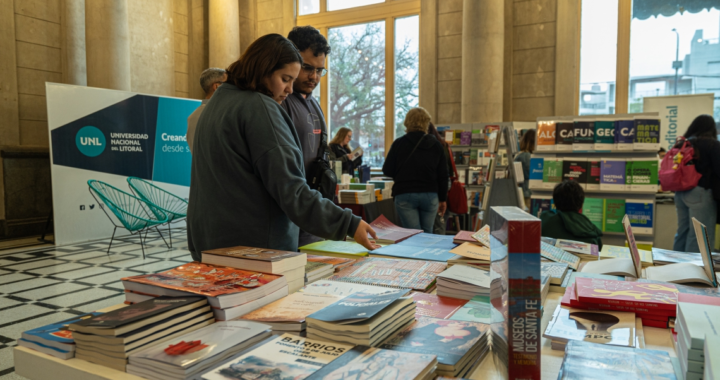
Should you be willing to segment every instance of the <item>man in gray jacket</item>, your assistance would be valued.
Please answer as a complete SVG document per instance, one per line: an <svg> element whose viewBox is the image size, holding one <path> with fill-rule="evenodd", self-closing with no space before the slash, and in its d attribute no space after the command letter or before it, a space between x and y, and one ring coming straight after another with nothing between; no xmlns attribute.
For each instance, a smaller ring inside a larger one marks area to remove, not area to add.
<svg viewBox="0 0 720 380"><path fill-rule="evenodd" d="M208 68L202 72L200 79L201 86L206 95L201 104L187 119L188 127L186 135L187 143L192 153L194 137L197 123L207 103L220 85L227 80L227 74L225 70L220 68Z"/></svg>

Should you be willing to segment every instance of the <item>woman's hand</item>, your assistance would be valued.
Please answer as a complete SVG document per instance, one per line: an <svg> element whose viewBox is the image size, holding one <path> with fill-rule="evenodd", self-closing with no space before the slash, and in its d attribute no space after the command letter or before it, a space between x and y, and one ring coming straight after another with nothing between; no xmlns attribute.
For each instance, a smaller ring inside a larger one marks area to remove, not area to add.
<svg viewBox="0 0 720 380"><path fill-rule="evenodd" d="M347 158L352 161L353 159L354 161L354 156L351 152L350 154L347 154Z"/></svg>
<svg viewBox="0 0 720 380"><path fill-rule="evenodd" d="M361 220L359 225L353 237L355 241L363 246L369 250L375 250L381 247L374 242L376 241L368 239L368 234L375 239L377 238L375 231L366 222Z"/></svg>
<svg viewBox="0 0 720 380"><path fill-rule="evenodd" d="M439 202L438 211L438 215L444 215L444 214L447 209L447 202Z"/></svg>

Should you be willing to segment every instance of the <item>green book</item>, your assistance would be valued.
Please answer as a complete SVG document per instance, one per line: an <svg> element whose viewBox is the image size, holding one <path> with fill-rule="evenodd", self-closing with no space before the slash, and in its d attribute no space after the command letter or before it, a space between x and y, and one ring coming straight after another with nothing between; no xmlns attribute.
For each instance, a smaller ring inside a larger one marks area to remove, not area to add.
<svg viewBox="0 0 720 380"><path fill-rule="evenodd" d="M544 161L543 170L543 188L553 189L557 183L560 183L562 179L563 161L558 159L550 159L546 158Z"/></svg>
<svg viewBox="0 0 720 380"><path fill-rule="evenodd" d="M472 149L470 149L469 164L470 165L477 165L478 163L478 149L476 148Z"/></svg>
<svg viewBox="0 0 720 380"><path fill-rule="evenodd" d="M582 212L595 226L602 230L603 228L603 222L604 200L600 198L585 198L585 201L583 205Z"/></svg>
<svg viewBox="0 0 720 380"><path fill-rule="evenodd" d="M634 162L630 159L628 159L625 164L625 185L629 187L626 188L629 189L633 182L633 174L632 170Z"/></svg>
<svg viewBox="0 0 720 380"><path fill-rule="evenodd" d="M495 308L490 304L490 300L488 296L484 296L476 295L452 315L449 319L458 321L479 322L488 324L492 323L492 311Z"/></svg>
<svg viewBox="0 0 720 380"><path fill-rule="evenodd" d="M638 158L627 162L626 171L628 178L632 177L632 182L627 182L625 183L631 185L630 190L633 191L657 191L658 185L658 161L655 159ZM627 169L627 167L631 167L631 169Z"/></svg>
<svg viewBox="0 0 720 380"><path fill-rule="evenodd" d="M622 220L625 214L625 199L603 199L603 207L602 232L614 232L623 233L624 231Z"/></svg>
<svg viewBox="0 0 720 380"><path fill-rule="evenodd" d="M340 241L321 241L312 243L299 248L300 252L308 254L355 259L362 257L368 256L368 249L359 244L354 242Z"/></svg>

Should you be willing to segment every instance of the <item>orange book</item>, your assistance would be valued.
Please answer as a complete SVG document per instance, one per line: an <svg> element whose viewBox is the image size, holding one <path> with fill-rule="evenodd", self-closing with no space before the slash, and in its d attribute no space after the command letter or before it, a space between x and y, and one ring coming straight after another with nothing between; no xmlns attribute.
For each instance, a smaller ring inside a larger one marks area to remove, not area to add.
<svg viewBox="0 0 720 380"><path fill-rule="evenodd" d="M321 263L330 264L334 267L336 272L345 267L355 262L357 260L352 259L336 257L324 256L307 254L307 262L319 262Z"/></svg>
<svg viewBox="0 0 720 380"><path fill-rule="evenodd" d="M305 320L307 316L316 312L344 298L345 297L328 294L317 294L297 292L253 311L238 318L240 319L269 324L273 327L273 330L290 331L301 331L305 329Z"/></svg>
<svg viewBox="0 0 720 380"><path fill-rule="evenodd" d="M537 151L551 151L555 150L556 140L556 121L538 121L537 126Z"/></svg>

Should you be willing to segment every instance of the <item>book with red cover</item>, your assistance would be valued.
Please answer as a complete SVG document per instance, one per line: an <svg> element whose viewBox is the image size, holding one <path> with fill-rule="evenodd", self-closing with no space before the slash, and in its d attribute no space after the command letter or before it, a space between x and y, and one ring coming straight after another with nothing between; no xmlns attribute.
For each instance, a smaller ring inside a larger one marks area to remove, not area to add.
<svg viewBox="0 0 720 380"><path fill-rule="evenodd" d="M453 243L456 244L461 244L466 242L479 245L481 244L471 236L475 233L471 231L459 231L454 237Z"/></svg>
<svg viewBox="0 0 720 380"><path fill-rule="evenodd" d="M443 319L447 319L468 302L468 300L465 300L440 296L433 294L419 293L415 292L412 296L416 304L416 309L415 313L416 317L424 316Z"/></svg>
<svg viewBox="0 0 720 380"><path fill-rule="evenodd" d="M576 278L576 288L577 300L583 303L601 304L621 306L630 306L651 309L651 313L657 310L676 311L678 296L678 289L673 285L668 283L662 284L607 280L588 278Z"/></svg>
<svg viewBox="0 0 720 380"><path fill-rule="evenodd" d="M561 305L569 307L586 309L589 310L608 310L630 312L635 312L637 317L658 320L667 321L668 318L676 316L676 310L660 310L631 306L623 306L611 304L585 303L578 301L576 297L575 284L568 285L568 287L561 301Z"/></svg>
<svg viewBox="0 0 720 380"><path fill-rule="evenodd" d="M424 292L429 291L434 287L437 275L445 270L447 266L443 263L415 260L367 258L363 260L359 260L332 276L329 280L345 282L381 286L399 289L409 289Z"/></svg>
<svg viewBox="0 0 720 380"><path fill-rule="evenodd" d="M401 228L389 221L384 215L381 215L370 224L370 225L376 233L377 238L376 241L381 244L385 243L390 244L398 243L410 237L423 232L422 230Z"/></svg>
<svg viewBox="0 0 720 380"><path fill-rule="evenodd" d="M720 306L720 297L707 296L703 295L683 293L682 292L678 294L678 302L699 304L706 305Z"/></svg>

